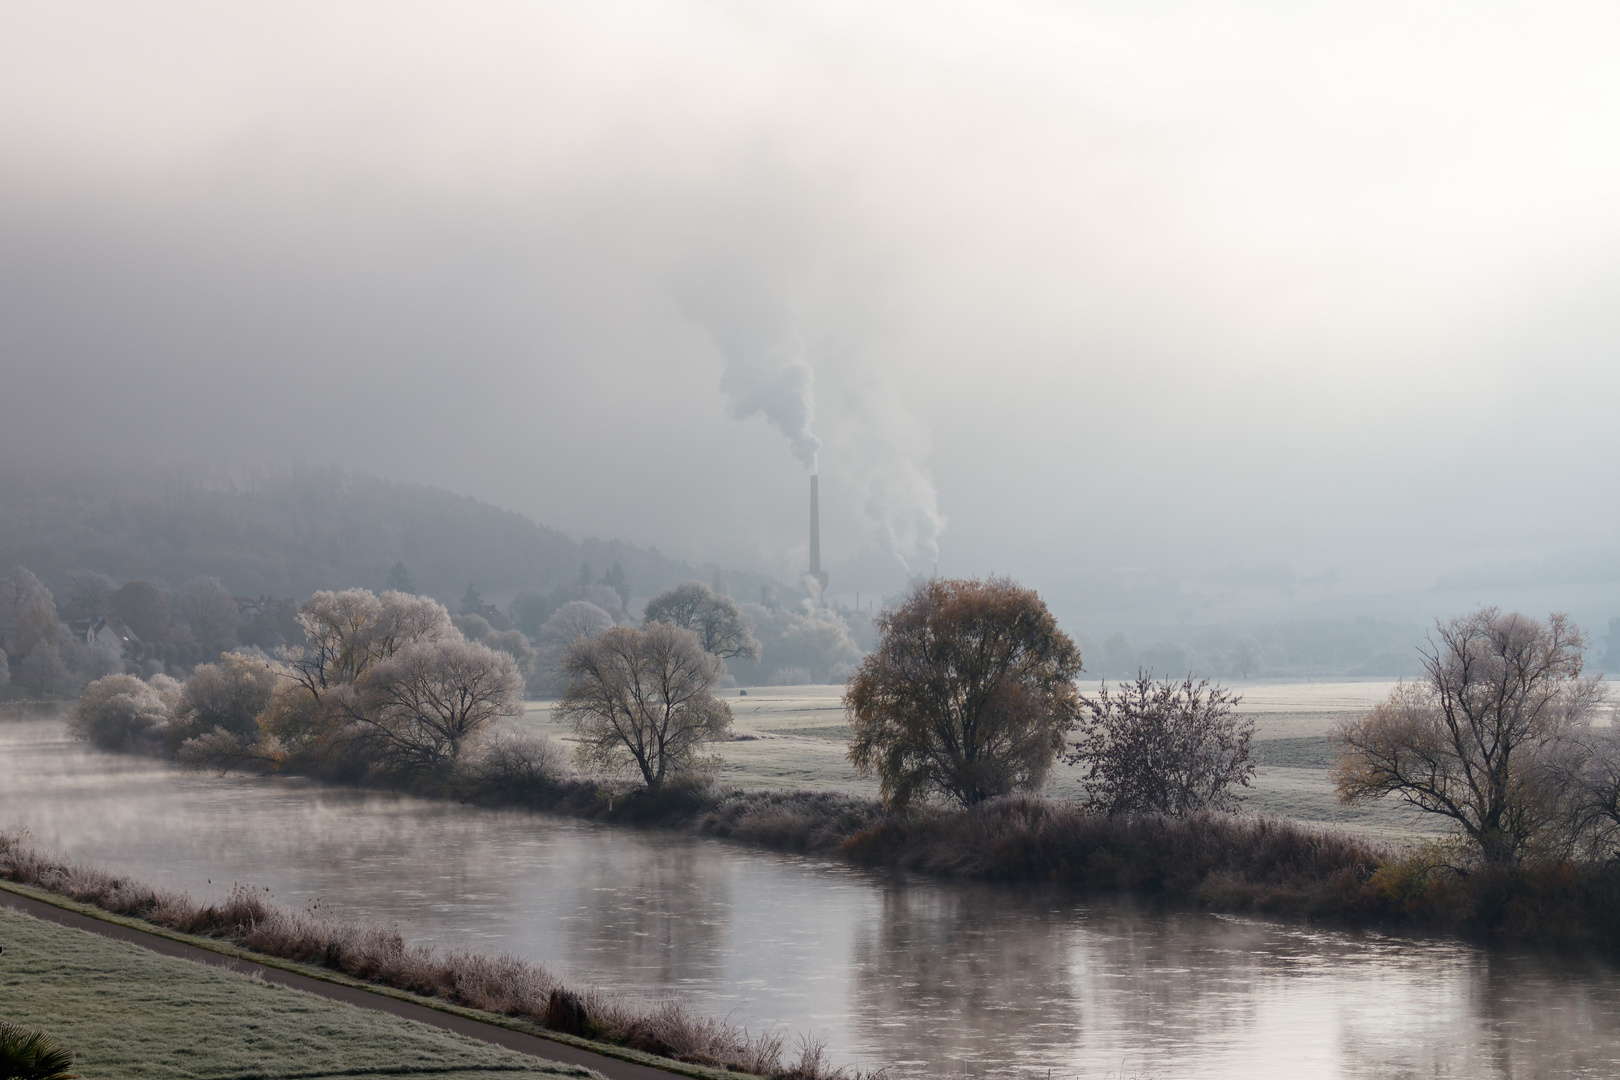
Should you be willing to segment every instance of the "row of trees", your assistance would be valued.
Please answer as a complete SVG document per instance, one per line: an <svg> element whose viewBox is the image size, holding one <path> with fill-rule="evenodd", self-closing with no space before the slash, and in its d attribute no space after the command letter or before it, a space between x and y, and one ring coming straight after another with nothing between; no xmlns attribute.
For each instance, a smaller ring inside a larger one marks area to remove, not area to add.
<svg viewBox="0 0 1620 1080"><path fill-rule="evenodd" d="M1069 763L1084 766L1093 801L1108 812L1178 812L1236 805L1232 789L1249 783L1251 727L1231 714L1237 699L1204 683L1159 684L1144 675L1121 692L1084 699L1074 685L1082 665L1079 651L1034 592L1005 580L918 582L902 603L878 616L879 644L851 678L844 702L854 731L849 756L861 772L878 776L885 805L900 812L920 798L943 796L970 805L1011 792L1039 788L1066 748ZM746 611L699 583L688 583L649 602L644 628L617 627L577 638L564 651L562 664L570 684L559 708L580 739L579 760L591 768L635 770L653 790L699 765L701 744L727 734L730 709L712 693L727 658L759 655Z"/></svg>
<svg viewBox="0 0 1620 1080"><path fill-rule="evenodd" d="M902 602L878 615L879 642L849 680L844 706L853 732L848 756L861 773L878 777L885 805L900 812L920 799L943 797L967 805L1042 785L1058 760L1083 769L1088 801L1100 812L1180 814L1233 807L1253 776L1252 724L1235 714L1239 699L1208 682L1136 680L1087 698L1077 691L1081 653L1035 593L1010 580L918 581ZM414 776L452 770L498 718L520 714L523 679L512 653L470 639L441 605L422 596L349 590L316 593L297 612L305 644L273 659L232 654L197 668L188 681L113 673L93 681L80 698L74 721L84 735L109 748L159 747L187 762L352 776L371 771ZM1532 858L1609 857L1620 840L1620 737L1609 725L1605 681L1583 671L1584 635L1562 615L1543 622L1486 608L1442 625L1422 657L1424 676L1334 734L1341 752L1333 777L1346 801L1391 797L1448 820L1474 857L1499 866ZM728 659L759 657L752 621L738 605L697 582L655 596L640 627L618 625L585 601L554 611L544 641L568 685L558 711L574 725L581 765L605 771L631 770L653 790L702 766L701 746L728 733L731 710L714 695ZM10 600L8 634L44 633L46 602L25 587Z"/></svg>
<svg viewBox="0 0 1620 1080"><path fill-rule="evenodd" d="M401 593L350 590L317 593L301 606L297 616L306 644L283 650L276 660L230 653L214 663L199 665L183 684L160 674L146 681L121 673L94 681L81 695L73 720L80 733L105 748L160 748L188 763L228 768L240 766L350 778L374 771L401 776L441 773L453 767L499 717L521 714L523 682L511 655L464 638L443 606L430 599Z"/></svg>
<svg viewBox="0 0 1620 1080"><path fill-rule="evenodd" d="M286 642L276 627L276 614L260 605L245 619L236 598L215 578L198 576L174 591L137 578L120 585L106 575L84 569L67 573L63 598L59 598L31 571L16 566L0 582L0 649L8 661L0 667L0 685L10 680L18 691L34 695L71 695L100 675L128 670L147 674L187 668L243 646L273 648Z"/></svg>

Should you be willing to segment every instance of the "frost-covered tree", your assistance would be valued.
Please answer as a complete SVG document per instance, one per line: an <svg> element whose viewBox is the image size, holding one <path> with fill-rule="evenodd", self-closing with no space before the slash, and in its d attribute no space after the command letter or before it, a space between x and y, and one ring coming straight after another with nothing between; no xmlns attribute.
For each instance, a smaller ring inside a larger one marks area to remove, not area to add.
<svg viewBox="0 0 1620 1080"><path fill-rule="evenodd" d="M649 789L659 789L671 778L692 770L701 744L724 736L731 721L729 706L712 695L721 670L721 659L706 650L696 632L657 620L644 628L612 627L593 639L579 638L567 648L562 666L572 682L558 707L559 715L572 723L579 742L576 756L583 765L607 770L636 769Z"/></svg>
<svg viewBox="0 0 1620 1080"><path fill-rule="evenodd" d="M587 601L575 600L563 604L537 629L535 654L527 665L527 691L531 696L542 697L561 695L567 688L568 678L563 669L563 658L568 647L576 640L594 638L616 624L611 614L598 605Z"/></svg>
<svg viewBox="0 0 1620 1080"><path fill-rule="evenodd" d="M614 625L613 617L598 605L585 601L571 601L561 606L539 629L539 645L559 648L564 648L580 638L592 639Z"/></svg>
<svg viewBox="0 0 1620 1080"><path fill-rule="evenodd" d="M1108 814L1157 813L1180 816L1204 809L1233 810L1238 804L1237 788L1249 786L1255 767L1250 754L1254 722L1236 716L1233 711L1241 699L1206 680L1195 684L1190 676L1181 681L1156 681L1144 670L1136 679L1111 691L1105 683L1095 698L1082 698L1082 710L1067 762L1087 768L1084 781L1091 805Z"/></svg>
<svg viewBox="0 0 1620 1080"><path fill-rule="evenodd" d="M345 752L355 741L352 729L363 707L363 683L373 668L410 644L462 640L444 606L429 598L388 591L380 597L367 590L319 591L300 607L298 620L307 640L303 646L283 652L290 680L279 688L263 715L260 728L278 743L277 752L286 767L316 767Z"/></svg>
<svg viewBox="0 0 1620 1080"><path fill-rule="evenodd" d="M283 680L278 666L262 658L227 652L217 662L199 665L185 683L166 734L170 752L178 751L185 741L219 731L241 747L252 746L259 738L257 719L266 708Z"/></svg>
<svg viewBox="0 0 1620 1080"><path fill-rule="evenodd" d="M1393 796L1423 812L1446 819L1488 864L1505 865L1519 862L1545 842L1561 848L1564 840L1555 835L1566 820L1568 755L1582 756L1576 736L1586 729L1605 698L1600 678L1583 678L1585 635L1565 615L1553 614L1544 622L1487 607L1440 624L1422 655L1424 678L1398 685L1386 701L1335 732L1341 751L1333 775L1341 797L1350 802Z"/></svg>
<svg viewBox="0 0 1620 1080"><path fill-rule="evenodd" d="M48 588L31 572L20 566L12 569L0 585L0 648L4 648L10 656L26 660L40 644L48 644L57 649L56 658L60 662L60 646L66 643L68 634L58 616L54 598ZM42 664L46 654L41 654Z"/></svg>
<svg viewBox="0 0 1620 1080"><path fill-rule="evenodd" d="M643 618L645 624L661 622L692 630L697 633L707 651L723 660L733 658L759 660L762 648L754 636L752 621L731 598L719 595L707 585L697 581L688 581L664 591L647 602Z"/></svg>
<svg viewBox="0 0 1620 1080"><path fill-rule="evenodd" d="M362 692L362 706L356 713L373 760L394 773L437 772L458 762L467 746L481 736L499 717L522 715L523 680L513 656L478 643L456 640L420 641L406 646L373 668Z"/></svg>

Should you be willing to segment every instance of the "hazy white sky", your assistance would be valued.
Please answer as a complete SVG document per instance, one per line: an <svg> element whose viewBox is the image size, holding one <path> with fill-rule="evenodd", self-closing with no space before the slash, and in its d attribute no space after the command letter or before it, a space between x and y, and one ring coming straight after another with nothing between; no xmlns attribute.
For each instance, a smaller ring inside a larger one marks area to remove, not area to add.
<svg viewBox="0 0 1620 1080"><path fill-rule="evenodd" d="M825 550L838 587L892 588L902 560L951 572L1009 571L1070 606L1130 607L1114 585L1143 573L1216 596L1291 566L1297 591L1246 592L1248 610L1409 613L1488 598L1564 559L1564 606L1620 600L1615 286L1620 279L1620 13L1605 5L1438 3L660 3L0 5L0 453L17 462L66 452L236 461L334 461L483 497L575 534L616 535L681 556L788 573L803 565L804 464L820 440ZM1423 600L1438 574L1461 572L1474 591ZM1158 616L1195 617L1210 607L1158 597Z"/></svg>

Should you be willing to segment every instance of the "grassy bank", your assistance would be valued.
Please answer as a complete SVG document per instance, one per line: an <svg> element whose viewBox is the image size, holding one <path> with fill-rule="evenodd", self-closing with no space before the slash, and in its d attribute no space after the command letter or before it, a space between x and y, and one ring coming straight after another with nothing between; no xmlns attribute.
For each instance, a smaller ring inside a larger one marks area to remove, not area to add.
<svg viewBox="0 0 1620 1080"><path fill-rule="evenodd" d="M468 780L457 797L484 804L517 806L623 824L662 827L785 851L831 855L869 866L903 868L941 877L1064 885L1080 893L1122 892L1189 903L1215 911L1308 917L1344 925L1441 930L1484 941L1508 941L1620 953L1620 865L1558 862L1499 869L1454 867L1435 846L1398 844L1343 830L1268 815L1204 813L1180 819L1154 815L1107 817L1068 800L1016 796L967 809L928 807L900 817L885 813L876 801L832 792L729 792L699 786L655 792L607 789L580 778L494 782L489 776Z"/></svg>
<svg viewBox="0 0 1620 1080"><path fill-rule="evenodd" d="M270 984L226 969L158 955L139 947L0 908L0 997L6 1021L46 1031L75 1052L75 1072L100 1080L180 1080L209 1077L297 1077L307 1080L356 1075L421 1074L452 1080L494 1076L522 1078L599 1076L581 1067L548 1064L523 1054L401 1018Z"/></svg>
<svg viewBox="0 0 1620 1080"><path fill-rule="evenodd" d="M848 1075L823 1064L819 1048L805 1043L794 1062L785 1060L786 1037L778 1032L754 1034L726 1021L694 1016L674 1001L647 1010L597 991L566 987L543 968L511 956L492 956L426 948L409 943L394 929L292 911L269 902L262 892L237 886L221 904L201 904L188 896L73 862L41 849L25 837L0 834L0 879L21 883L172 931L222 941L257 954L324 968L348 977L499 1016L515 1017L562 1033L685 1063L786 1080L837 1080Z"/></svg>

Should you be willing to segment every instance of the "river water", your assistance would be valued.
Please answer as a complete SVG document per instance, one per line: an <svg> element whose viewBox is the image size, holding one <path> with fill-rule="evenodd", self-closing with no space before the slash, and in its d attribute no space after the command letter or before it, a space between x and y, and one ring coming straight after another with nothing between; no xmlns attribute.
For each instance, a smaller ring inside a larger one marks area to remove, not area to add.
<svg viewBox="0 0 1620 1080"><path fill-rule="evenodd" d="M1262 921L1079 900L1054 891L948 883L760 852L718 842L271 780L186 775L153 760L103 754L69 740L56 720L0 721L0 829L28 828L50 846L201 896L218 896L234 882L262 885L288 905L319 904L344 916L395 923L415 941L529 956L571 980L650 1000L673 995L699 1011L823 1036L833 1059L903 1077L1391 1078L1620 1076L1620 973L1601 963Z"/></svg>

